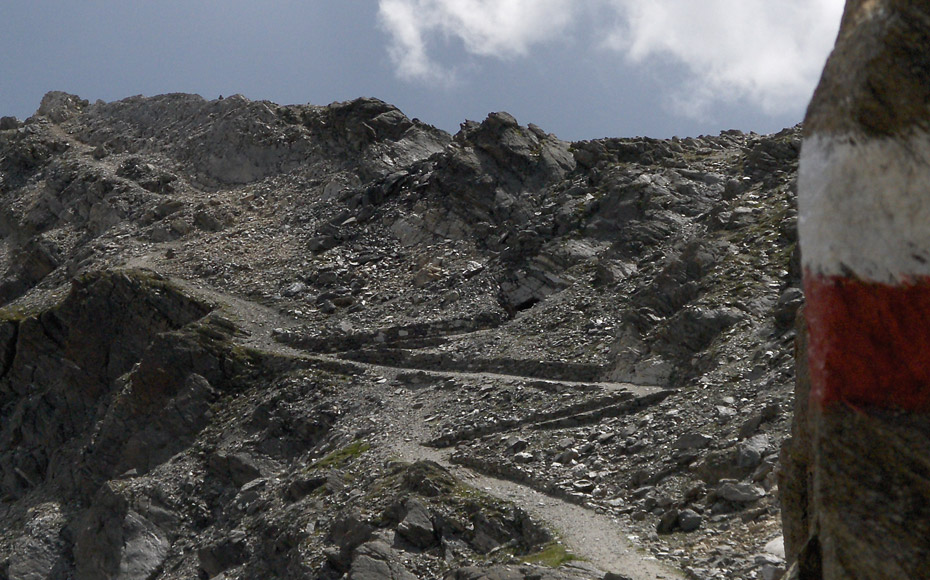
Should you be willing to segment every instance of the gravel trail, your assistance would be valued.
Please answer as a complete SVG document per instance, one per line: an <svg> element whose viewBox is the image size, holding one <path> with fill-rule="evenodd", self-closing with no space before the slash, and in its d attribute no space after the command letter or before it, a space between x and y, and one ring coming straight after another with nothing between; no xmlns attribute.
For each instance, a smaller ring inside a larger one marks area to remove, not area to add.
<svg viewBox="0 0 930 580"><path fill-rule="evenodd" d="M443 466L461 480L484 492L517 505L537 520L545 522L557 531L569 550L605 572L613 572L631 580L683 580L687 577L681 572L661 563L631 542L621 522L608 516L542 493L522 484L481 474L466 467L452 464L449 460L449 451L423 446L417 442L431 439L429 429L415 412L411 412L411 401L402 395L392 400L385 409L391 423L402 427L403 438L399 436L387 442L390 452L406 461L431 460ZM491 373L470 373L413 369L400 369L381 365L343 361L335 357L308 354L273 341L270 330L276 325L287 325L290 321L275 310L237 297L210 291L182 280L174 279L175 283L190 292L219 302L227 314L232 314L249 336L243 341L257 347L289 355L343 362L373 372L418 371L437 376L474 377L502 380L521 380L573 386L595 386L607 391L632 391L642 395L661 389L621 383L602 383L558 381Z"/></svg>
<svg viewBox="0 0 930 580"><path fill-rule="evenodd" d="M607 516L574 504L546 495L524 485L483 475L464 467L451 464L448 460L447 452L411 443L399 441L393 447L393 451L405 461L432 460L446 468L458 478L484 492L517 505L536 519L545 522L557 531L571 552L585 559L605 572L613 572L634 580L662 580L685 579L683 573L659 562L655 558L636 548L627 537L621 523Z"/></svg>

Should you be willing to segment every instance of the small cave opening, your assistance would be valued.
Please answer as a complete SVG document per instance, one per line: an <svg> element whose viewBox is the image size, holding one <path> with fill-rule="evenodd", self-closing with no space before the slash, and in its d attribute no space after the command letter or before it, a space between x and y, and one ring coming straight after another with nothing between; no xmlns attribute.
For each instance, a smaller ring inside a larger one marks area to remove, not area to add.
<svg viewBox="0 0 930 580"><path fill-rule="evenodd" d="M541 299L537 297L532 297L515 305L514 309L518 312L527 310L533 307L541 302Z"/></svg>

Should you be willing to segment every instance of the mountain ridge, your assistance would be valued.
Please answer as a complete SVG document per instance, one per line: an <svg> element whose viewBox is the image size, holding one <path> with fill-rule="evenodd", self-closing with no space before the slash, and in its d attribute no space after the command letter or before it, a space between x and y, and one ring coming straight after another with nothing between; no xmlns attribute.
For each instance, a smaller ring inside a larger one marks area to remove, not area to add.
<svg viewBox="0 0 930 580"><path fill-rule="evenodd" d="M794 313L800 303L794 204L799 127L769 137L735 132L689 139L607 139L569 143L501 112L447 135L374 98L319 106L280 106L235 96L213 101L180 94L92 104L66 93L49 93L31 119L0 122L0 215L4 370L0 379L0 520L0 577L98 578L265 577L365 577L479 577L547 545L552 533L484 500L464 504L445 466L392 461L394 445L406 438L452 450L448 460L600 510L664 561L695 578L775 573L778 556L755 556L780 534L774 474L778 446L789 431ZM603 577L603 572L577 566L546 571L527 568L516 577ZM645 564L630 577L658 577ZM426 490L406 473L425 473Z"/></svg>

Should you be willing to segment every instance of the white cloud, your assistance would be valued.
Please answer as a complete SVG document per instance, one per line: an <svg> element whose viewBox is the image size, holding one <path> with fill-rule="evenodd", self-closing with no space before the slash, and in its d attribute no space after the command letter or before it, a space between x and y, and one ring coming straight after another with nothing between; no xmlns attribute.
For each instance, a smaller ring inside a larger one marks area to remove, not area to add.
<svg viewBox="0 0 930 580"><path fill-rule="evenodd" d="M461 41L468 53L487 57L508 58L526 55L532 45L551 40L566 28L573 20L575 10L573 0L379 0L379 17L392 38L390 54L402 78L425 80L449 80L452 73L434 60L429 53L429 47L437 42L455 39Z"/></svg>
<svg viewBox="0 0 930 580"><path fill-rule="evenodd" d="M433 79L443 76L442 70L427 56L426 42L424 38L424 30L427 26L418 13L415 3L404 0L384 0L380 2L379 15L384 26L388 29L392 36L393 43L389 50L392 59L398 68L398 74L405 78Z"/></svg>
<svg viewBox="0 0 930 580"><path fill-rule="evenodd" d="M658 61L683 65L688 72L685 78L669 79L671 101L679 114L699 115L711 105L746 99L766 112L774 114L803 107L817 81L826 56L833 45L844 0L576 0L379 0L379 18L391 37L390 55L401 78L432 81L450 81L454 76L455 64L441 63L435 57L437 47L448 47L459 41L469 55L505 59L526 56L534 45L556 41L565 35L589 39L588 50L606 49L617 52L628 62L645 68ZM579 18L583 11L601 18ZM602 18L606 11L617 18Z"/></svg>
<svg viewBox="0 0 930 580"><path fill-rule="evenodd" d="M704 0L698 3L691 0L611 0L623 18L623 27L612 31L606 40L606 45L620 52L633 62L645 65L656 59L668 59L685 65L691 74L674 92L675 101L681 113L698 115L713 102L726 102L745 98L755 103L768 113L783 112L807 101L817 81L825 59L833 45L843 7L843 0Z"/></svg>

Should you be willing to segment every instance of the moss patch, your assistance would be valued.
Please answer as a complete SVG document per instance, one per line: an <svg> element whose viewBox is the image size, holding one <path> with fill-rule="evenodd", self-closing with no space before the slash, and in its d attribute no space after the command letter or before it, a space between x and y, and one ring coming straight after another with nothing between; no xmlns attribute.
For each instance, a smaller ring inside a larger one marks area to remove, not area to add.
<svg viewBox="0 0 930 580"><path fill-rule="evenodd" d="M313 463L310 467L314 469L320 469L337 468L342 466L350 460L356 458L371 448L370 444L362 440L357 440L345 447L332 452L324 457Z"/></svg>
<svg viewBox="0 0 930 580"><path fill-rule="evenodd" d="M555 568L572 561L583 559L569 552L562 543L552 542L545 546L540 552L523 557L522 561L529 564L535 564Z"/></svg>

